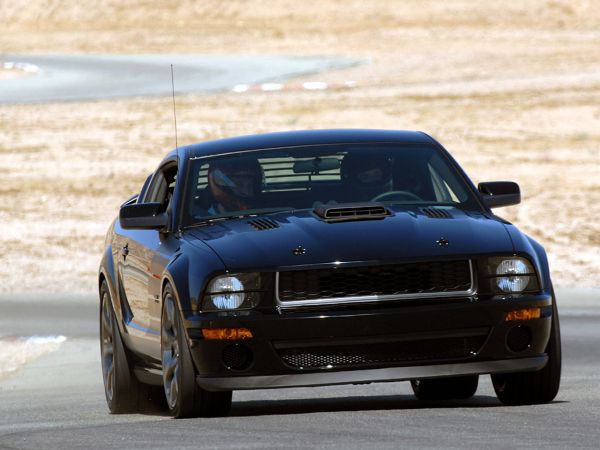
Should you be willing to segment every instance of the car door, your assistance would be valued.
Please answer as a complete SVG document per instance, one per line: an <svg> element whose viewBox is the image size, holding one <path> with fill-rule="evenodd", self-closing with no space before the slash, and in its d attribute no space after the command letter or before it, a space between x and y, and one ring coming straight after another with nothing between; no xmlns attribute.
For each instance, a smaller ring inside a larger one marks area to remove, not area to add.
<svg viewBox="0 0 600 450"><path fill-rule="evenodd" d="M125 321L130 337L136 348L154 359L160 360L160 343L161 283L163 270L177 246L172 235L161 230L132 229L123 231L120 241L121 257L118 265L122 282L122 292L129 310ZM177 178L177 162L169 162L162 166L154 175L143 198L138 199L138 203L157 202L163 205L160 212L169 211L172 206L171 201Z"/></svg>

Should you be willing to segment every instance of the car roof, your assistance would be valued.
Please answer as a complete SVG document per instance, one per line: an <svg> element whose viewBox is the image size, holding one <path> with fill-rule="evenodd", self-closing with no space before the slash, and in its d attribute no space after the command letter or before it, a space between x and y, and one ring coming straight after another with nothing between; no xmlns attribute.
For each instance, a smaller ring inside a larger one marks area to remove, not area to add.
<svg viewBox="0 0 600 450"><path fill-rule="evenodd" d="M239 152L249 150L300 146L354 143L387 142L408 143L437 143L434 139L421 131L382 130L366 129L328 129L326 130L314 130L290 131L251 135L208 141L179 148L189 157L200 157Z"/></svg>

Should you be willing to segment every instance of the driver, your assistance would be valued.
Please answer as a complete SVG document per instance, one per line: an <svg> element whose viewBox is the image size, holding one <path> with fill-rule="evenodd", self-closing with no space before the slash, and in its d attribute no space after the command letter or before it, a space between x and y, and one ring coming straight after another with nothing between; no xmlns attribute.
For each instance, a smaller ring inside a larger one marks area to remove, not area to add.
<svg viewBox="0 0 600 450"><path fill-rule="evenodd" d="M208 191L210 199L209 215L217 215L233 211L243 211L252 208L255 204L256 197L260 194L263 181L263 171L257 160L248 158L235 158L211 163L208 171Z"/></svg>
<svg viewBox="0 0 600 450"><path fill-rule="evenodd" d="M391 162L390 158L384 155L370 154L355 154L349 153L343 160L341 166L341 173L342 183L346 186L348 191L353 197L351 201L369 201L381 193L387 192L392 189L391 170Z"/></svg>

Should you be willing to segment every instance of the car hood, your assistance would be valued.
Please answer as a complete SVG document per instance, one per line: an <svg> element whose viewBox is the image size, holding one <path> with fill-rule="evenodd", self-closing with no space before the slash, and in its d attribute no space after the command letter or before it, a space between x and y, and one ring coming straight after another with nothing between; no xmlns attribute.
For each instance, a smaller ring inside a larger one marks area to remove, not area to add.
<svg viewBox="0 0 600 450"><path fill-rule="evenodd" d="M202 241L216 252L229 270L270 269L318 264L397 261L405 259L430 258L513 252L512 242L501 220L481 213L465 212L456 208L446 208L449 217L440 218L430 217L419 209L399 211L383 219L373 220L361 220L329 223L316 216L313 212L283 213L269 215L268 219L275 225L259 230L250 224L254 218L232 219L190 229L183 236L193 244L200 245ZM441 239L448 242L447 246L440 245Z"/></svg>

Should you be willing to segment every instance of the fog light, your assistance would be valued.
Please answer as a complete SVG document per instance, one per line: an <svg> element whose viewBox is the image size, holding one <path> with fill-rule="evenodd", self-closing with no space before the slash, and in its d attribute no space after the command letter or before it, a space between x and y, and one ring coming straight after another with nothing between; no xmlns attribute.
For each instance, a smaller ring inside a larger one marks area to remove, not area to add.
<svg viewBox="0 0 600 450"><path fill-rule="evenodd" d="M222 356L223 363L229 370L244 370L250 367L252 362L253 358L252 352L246 347L240 344L235 344L227 346L223 351Z"/></svg>
<svg viewBox="0 0 600 450"><path fill-rule="evenodd" d="M531 332L527 327L521 325L517 325L508 332L506 340L506 344L509 349L514 352L520 352L526 350L530 345L532 337Z"/></svg>
<svg viewBox="0 0 600 450"><path fill-rule="evenodd" d="M526 309L522 309L511 311L507 313L504 320L508 322L509 321L524 321L528 320L537 319L541 317L541 308L528 308Z"/></svg>
<svg viewBox="0 0 600 450"><path fill-rule="evenodd" d="M250 330L246 328L217 328L215 329L202 329L202 333L204 338L208 340L242 340L254 338Z"/></svg>

